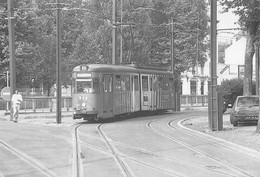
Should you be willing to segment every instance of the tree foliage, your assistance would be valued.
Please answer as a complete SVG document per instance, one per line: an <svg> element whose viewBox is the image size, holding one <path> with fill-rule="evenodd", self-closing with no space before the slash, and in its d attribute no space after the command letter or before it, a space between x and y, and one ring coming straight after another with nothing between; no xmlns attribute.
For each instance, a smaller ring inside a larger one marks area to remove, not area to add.
<svg viewBox="0 0 260 177"><path fill-rule="evenodd" d="M70 84L71 72L73 67L79 64L86 63L108 63L111 61L112 45L112 30L115 26L119 33L116 43L120 44L120 39L122 36L122 63L155 64L159 66L169 66L171 61L171 35L174 35L174 56L176 60L176 72L179 73L188 69L198 63L203 65L206 60L206 54L208 47L206 40L208 29L207 3L203 0L172 0L168 1L154 0L128 0L122 1L122 9L118 0L117 22L112 21L112 0L90 0L86 1L78 0L63 0L61 4L62 12L62 80L65 85ZM36 86L44 85L48 89L55 83L56 49L56 0L37 0L33 1L27 0L15 0L15 36L17 75L17 85L21 87L28 87L31 83L33 78ZM0 31L1 35L0 54L0 68L1 72L8 70L8 35L7 20L1 16L1 20ZM6 1L1 2L0 8L5 15L7 6ZM117 47L118 59L120 52L120 47ZM117 25L121 22L126 25Z"/></svg>
<svg viewBox="0 0 260 177"><path fill-rule="evenodd" d="M246 31L247 42L246 46L245 59L245 69L244 88L244 95L251 95L252 93L252 59L254 55L255 51L254 44L259 38L259 34L260 14L260 1L256 0L249 1L245 0L220 0L221 4L225 7L225 11L227 11L231 9L239 16L239 23L242 28Z"/></svg>
<svg viewBox="0 0 260 177"><path fill-rule="evenodd" d="M251 95L253 86L252 85L252 62L253 56L255 52L254 43L257 41L259 41L260 33L259 27L260 23L260 1L258 0L246 1L248 0L221 0L222 5L226 5L226 12L230 9L234 9L234 13L238 15L239 15L239 21L240 25L244 28L247 34L247 40L245 56L245 74L243 82L244 82L244 88L243 86L244 91L243 94L246 95ZM256 132L260 133L260 121L258 121Z"/></svg>

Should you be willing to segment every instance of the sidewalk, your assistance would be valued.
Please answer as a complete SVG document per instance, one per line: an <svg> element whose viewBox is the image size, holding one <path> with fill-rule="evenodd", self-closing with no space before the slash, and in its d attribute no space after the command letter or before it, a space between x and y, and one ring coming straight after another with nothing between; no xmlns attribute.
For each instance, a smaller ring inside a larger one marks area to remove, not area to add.
<svg viewBox="0 0 260 177"><path fill-rule="evenodd" d="M255 133L256 129L256 125L240 125L236 127L232 127L234 126L230 123L230 118L229 110L227 110L227 111L223 116L223 130L221 131L213 131L209 130L208 117L203 116L185 120L181 123L182 125L183 126L195 131L215 137L230 142L237 144L241 146L255 150L259 152L260 152L260 134Z"/></svg>
<svg viewBox="0 0 260 177"><path fill-rule="evenodd" d="M26 110L26 112L23 110L21 110L19 114L18 123L29 123L42 124L46 124L51 125L49 124L57 125L56 118L56 110L55 112L51 112L44 110L38 110L37 112L33 112L33 110ZM73 112L71 111L67 111L66 109L62 109L61 116L61 118L62 124L67 125L71 125L78 121L73 120L72 115L73 117ZM0 121L10 121L10 112L8 112L4 110L0 110Z"/></svg>

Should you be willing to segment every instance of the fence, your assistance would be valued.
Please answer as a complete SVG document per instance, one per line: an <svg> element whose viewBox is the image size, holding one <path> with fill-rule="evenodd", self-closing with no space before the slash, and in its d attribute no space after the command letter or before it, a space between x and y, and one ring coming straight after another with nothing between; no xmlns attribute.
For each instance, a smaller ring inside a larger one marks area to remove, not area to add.
<svg viewBox="0 0 260 177"><path fill-rule="evenodd" d="M21 105L21 111L28 112L26 111L41 112L51 112L56 111L56 97L50 96L25 96ZM206 95L181 95L181 106L208 106L208 96ZM62 97L61 100L61 106L63 110L70 111L70 110L72 106L72 97ZM8 106L7 102L1 99L0 100L0 110L7 110L7 112L10 108L10 101Z"/></svg>
<svg viewBox="0 0 260 177"><path fill-rule="evenodd" d="M51 112L56 111L56 97L40 96L34 96L32 97L23 97L23 101L20 108L22 108L19 110L26 112L30 111L37 112ZM64 109L62 110L70 111L70 109L72 106L72 97L62 97L61 100L61 107ZM1 99L0 102L0 110L4 110L9 111L10 109L10 102L7 103L7 102Z"/></svg>
<svg viewBox="0 0 260 177"><path fill-rule="evenodd" d="M181 95L181 106L206 106L204 107L208 106L208 95Z"/></svg>

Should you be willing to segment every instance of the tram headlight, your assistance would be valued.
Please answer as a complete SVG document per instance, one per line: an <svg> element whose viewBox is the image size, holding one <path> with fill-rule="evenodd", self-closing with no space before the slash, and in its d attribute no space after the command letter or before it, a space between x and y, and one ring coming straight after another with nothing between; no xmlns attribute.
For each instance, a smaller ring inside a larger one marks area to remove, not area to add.
<svg viewBox="0 0 260 177"><path fill-rule="evenodd" d="M86 107L86 103L82 103L81 107L82 105L82 107Z"/></svg>

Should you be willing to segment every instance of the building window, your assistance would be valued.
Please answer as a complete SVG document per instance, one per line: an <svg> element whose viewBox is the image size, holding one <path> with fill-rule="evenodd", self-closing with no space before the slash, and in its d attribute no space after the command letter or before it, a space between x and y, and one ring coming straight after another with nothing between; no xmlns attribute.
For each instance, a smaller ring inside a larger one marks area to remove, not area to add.
<svg viewBox="0 0 260 177"><path fill-rule="evenodd" d="M148 76L142 76L142 90L144 91L148 91Z"/></svg>
<svg viewBox="0 0 260 177"><path fill-rule="evenodd" d="M197 86L196 81L190 81L190 94L192 95L196 95L197 91L196 88L197 90Z"/></svg>
<svg viewBox="0 0 260 177"><path fill-rule="evenodd" d="M202 81L201 84L201 95L204 95L204 81Z"/></svg>

